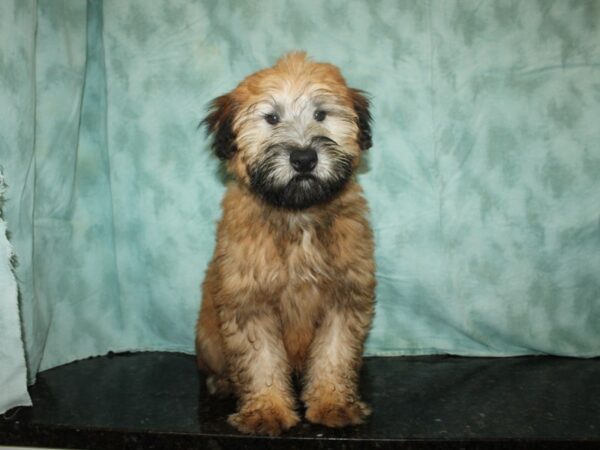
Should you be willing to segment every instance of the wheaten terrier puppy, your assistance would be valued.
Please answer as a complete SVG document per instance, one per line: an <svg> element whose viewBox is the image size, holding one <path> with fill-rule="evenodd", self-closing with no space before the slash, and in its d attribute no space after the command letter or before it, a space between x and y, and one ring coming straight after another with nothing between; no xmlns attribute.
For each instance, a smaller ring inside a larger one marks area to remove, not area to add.
<svg viewBox="0 0 600 450"><path fill-rule="evenodd" d="M297 374L302 384L301 398L309 421L335 427L361 423L370 412L357 393L358 375L363 347L374 313L375 266L373 236L367 218L368 207L354 175L361 158L361 152L371 147L369 102L362 91L348 87L339 70L331 64L313 62L300 52L287 54L273 66L246 77L232 92L214 99L203 123L213 137L213 148L233 177L222 202L223 216L218 226L216 249L204 281L201 311L197 326L196 348L199 367L207 372L208 392L219 394L233 393L239 398L238 411L228 419L240 432L276 435L300 422L291 376Z"/></svg>

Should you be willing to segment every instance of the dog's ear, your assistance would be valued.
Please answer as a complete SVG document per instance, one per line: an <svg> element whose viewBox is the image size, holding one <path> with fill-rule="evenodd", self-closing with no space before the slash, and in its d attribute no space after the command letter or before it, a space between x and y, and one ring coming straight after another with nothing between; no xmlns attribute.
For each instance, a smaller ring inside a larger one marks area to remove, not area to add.
<svg viewBox="0 0 600 450"><path fill-rule="evenodd" d="M201 121L200 126L206 126L207 135L213 135L212 145L212 149L220 159L230 159L237 151L237 147L235 141L236 137L233 128L234 117L238 106L229 93L213 99L208 107L208 115Z"/></svg>
<svg viewBox="0 0 600 450"><path fill-rule="evenodd" d="M358 138L358 142L361 150L366 150L372 147L372 134L371 127L372 117L369 109L370 107L370 102L363 90L350 88L350 96L352 100L353 106L357 114L357 124L359 129Z"/></svg>

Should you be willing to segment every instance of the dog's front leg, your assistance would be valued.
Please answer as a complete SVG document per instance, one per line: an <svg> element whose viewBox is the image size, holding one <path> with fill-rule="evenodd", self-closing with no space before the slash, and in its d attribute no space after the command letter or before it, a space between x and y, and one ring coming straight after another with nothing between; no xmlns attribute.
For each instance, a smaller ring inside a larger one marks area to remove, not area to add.
<svg viewBox="0 0 600 450"><path fill-rule="evenodd" d="M328 311L318 330L312 345L302 398L306 406L306 417L309 421L335 427L360 424L370 413L369 407L360 400L357 390L358 386L358 371L360 367L364 341L370 326L372 314L370 308L359 310L346 306L340 306Z"/></svg>
<svg viewBox="0 0 600 450"><path fill-rule="evenodd" d="M259 311L254 310L245 312L238 309L232 311L231 317L221 309L221 327L227 354L228 370L239 397L239 411L229 417L228 422L243 433L277 435L297 424L299 419L294 409L295 402L292 393L290 378L291 372L282 341L281 334L273 312L266 309Z"/></svg>

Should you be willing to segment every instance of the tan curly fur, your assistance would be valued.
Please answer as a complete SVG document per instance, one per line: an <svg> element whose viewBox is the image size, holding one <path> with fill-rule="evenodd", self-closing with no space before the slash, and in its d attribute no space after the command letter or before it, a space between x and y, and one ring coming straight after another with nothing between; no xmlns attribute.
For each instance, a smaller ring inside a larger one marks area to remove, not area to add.
<svg viewBox="0 0 600 450"><path fill-rule="evenodd" d="M314 62L303 53L290 53L273 66L247 77L231 92L214 100L204 122L214 138L213 147L233 176L222 203L223 215L218 225L216 249L205 276L196 342L198 364L207 374L207 388L213 394L234 394L239 398L238 411L229 417L229 422L243 433L278 435L300 421L291 378L294 372L302 379L302 395L308 421L334 427L361 423L371 411L357 396L358 375L363 347L374 313L375 273L373 235L367 219L367 204L354 175L363 151L371 146L369 102L361 91L348 87L339 70L333 65ZM291 152L307 148L319 158L313 171L302 178L289 164Z"/></svg>

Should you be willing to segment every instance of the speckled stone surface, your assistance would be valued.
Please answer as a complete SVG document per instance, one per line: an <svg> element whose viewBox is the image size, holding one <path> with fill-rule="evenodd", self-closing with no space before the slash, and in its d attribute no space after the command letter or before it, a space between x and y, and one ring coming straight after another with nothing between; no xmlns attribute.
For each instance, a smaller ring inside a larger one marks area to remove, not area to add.
<svg viewBox="0 0 600 450"><path fill-rule="evenodd" d="M453 448L594 448L600 446L600 359L584 360L544 357L505 358L501 359L444 357L366 358L362 376L362 393L375 412L363 426L338 430L303 423L280 438L242 436L226 423L226 418L235 408L234 400L219 400L208 397L192 356L166 353L136 353L88 359L39 373L37 382L30 390L35 407L13 409L0 418L0 444L99 449L114 448L196 448L219 449L223 448L276 449L305 448L339 449L386 448L424 449Z"/></svg>

